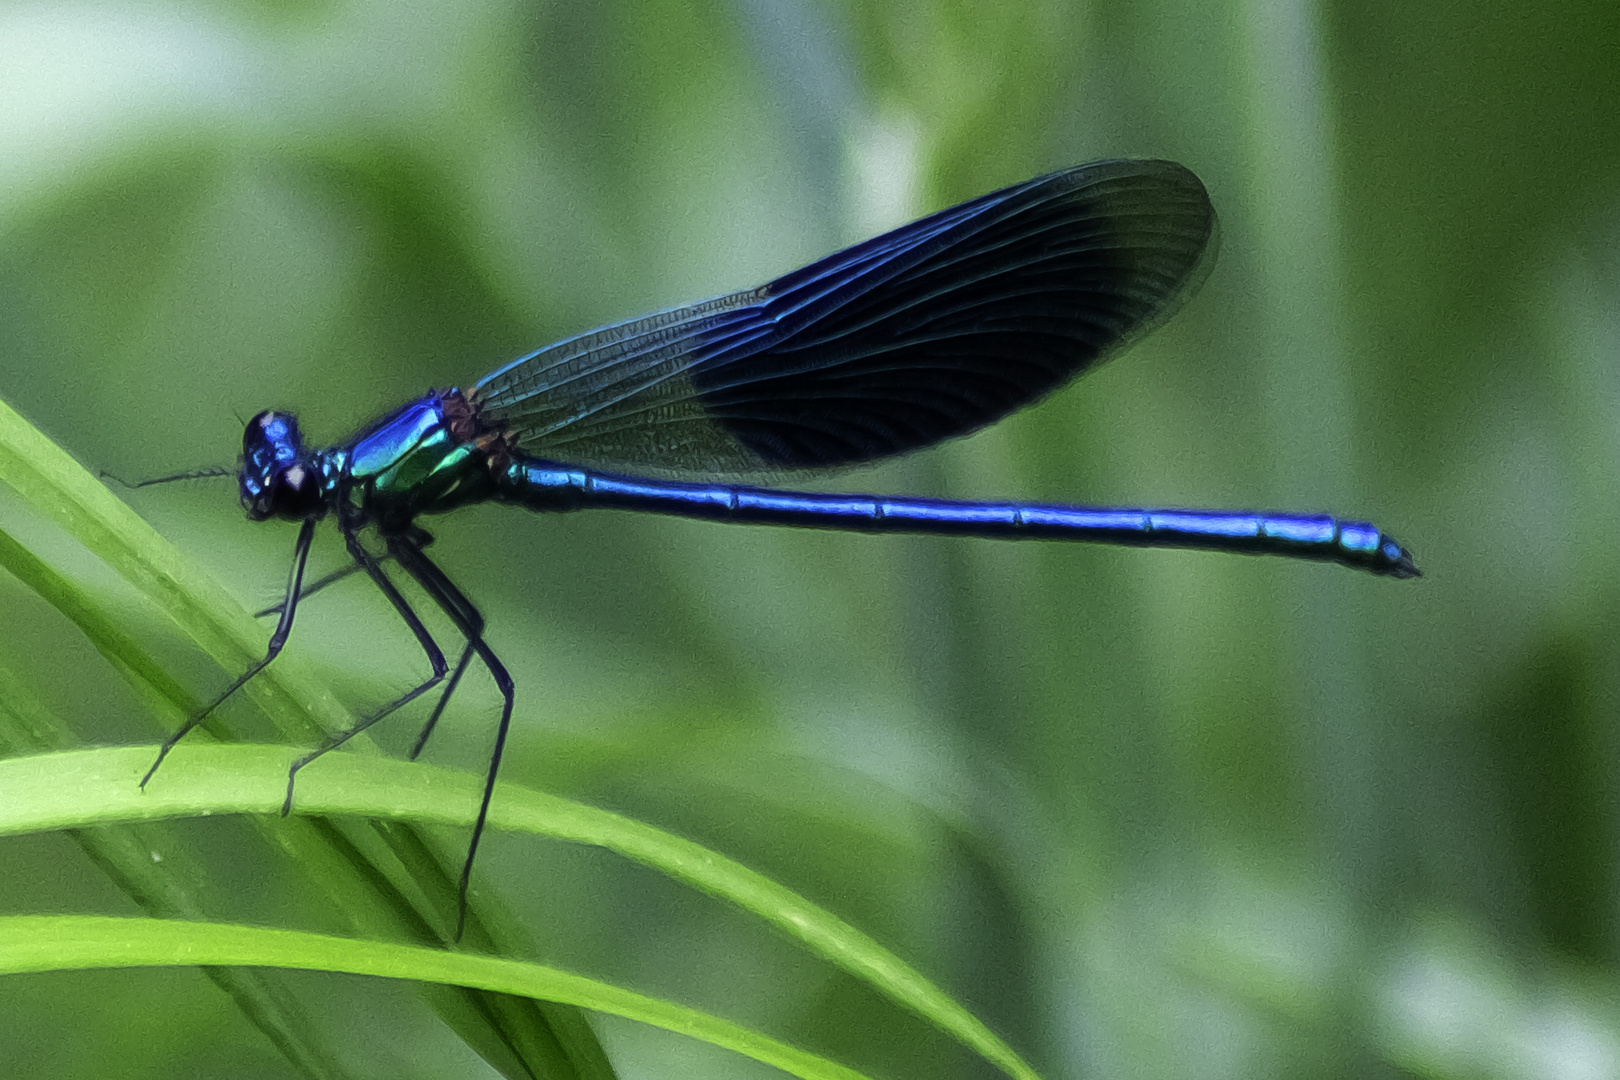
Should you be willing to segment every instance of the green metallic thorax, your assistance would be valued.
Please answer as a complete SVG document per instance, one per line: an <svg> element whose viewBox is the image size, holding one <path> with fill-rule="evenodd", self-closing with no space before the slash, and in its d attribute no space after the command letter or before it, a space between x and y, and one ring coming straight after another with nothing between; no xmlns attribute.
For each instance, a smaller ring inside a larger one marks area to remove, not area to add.
<svg viewBox="0 0 1620 1080"><path fill-rule="evenodd" d="M406 523L417 514L438 513L490 497L495 490L485 439L481 439L464 398L455 390L433 394L406 405L349 444L326 452L352 504L385 527L392 522Z"/></svg>

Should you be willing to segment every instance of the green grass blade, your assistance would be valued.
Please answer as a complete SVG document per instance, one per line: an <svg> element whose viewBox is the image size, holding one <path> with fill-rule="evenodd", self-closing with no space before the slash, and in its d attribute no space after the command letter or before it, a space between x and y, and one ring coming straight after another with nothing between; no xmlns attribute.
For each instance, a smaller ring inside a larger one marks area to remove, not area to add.
<svg viewBox="0 0 1620 1080"><path fill-rule="evenodd" d="M206 891L206 876L171 827L159 822L67 830L78 847L150 915L165 918L201 919L219 911ZM204 967L203 972L302 1074L314 1080L334 1080L351 1075L341 1064L341 1053L318 1039L297 996L275 972L247 968ZM0 665L0 754L63 750L77 745L75 737L15 673Z"/></svg>
<svg viewBox="0 0 1620 1080"><path fill-rule="evenodd" d="M117 623L91 595L56 570L4 530L0 528L0 565L76 625L91 643L148 702L159 716L177 725L202 705L139 645L137 639Z"/></svg>
<svg viewBox="0 0 1620 1080"><path fill-rule="evenodd" d="M563 1003L632 1019L729 1049L808 1080L866 1080L858 1072L736 1024L699 1011L538 964L460 952L286 930L201 922L85 916L0 916L0 974L155 966L227 965L300 969L443 983Z"/></svg>
<svg viewBox="0 0 1620 1080"><path fill-rule="evenodd" d="M1034 1070L954 999L865 934L770 879L700 845L623 816L511 784L498 786L488 821L492 827L606 848L709 894L733 902L931 1022L1018 1080L1037 1080ZM0 761L0 789L10 794L0 811L0 835L106 823L225 812L264 814L280 811L287 767L295 752L283 747L193 745L176 748L163 783L142 794L134 783L151 758L150 748L118 748ZM363 755L331 754L300 774L296 809L301 814L370 816L432 824L466 826L477 812L481 777L427 765Z"/></svg>

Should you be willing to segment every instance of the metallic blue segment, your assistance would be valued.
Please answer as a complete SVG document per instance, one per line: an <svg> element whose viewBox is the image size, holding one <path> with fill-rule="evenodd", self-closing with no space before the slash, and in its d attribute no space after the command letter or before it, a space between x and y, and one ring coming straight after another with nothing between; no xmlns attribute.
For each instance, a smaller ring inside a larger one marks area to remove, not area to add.
<svg viewBox="0 0 1620 1080"><path fill-rule="evenodd" d="M436 431L443 424L443 411L437 395L431 395L407 405L379 423L354 443L350 453L349 475L361 479L374 477L396 464L400 457Z"/></svg>
<svg viewBox="0 0 1620 1080"><path fill-rule="evenodd" d="M1393 542L1364 550L1343 545L1341 535L1379 535L1372 526L1320 516L1009 504L783 491L729 485L688 483L612 475L519 457L496 481L495 498L539 511L611 508L654 512L720 522L814 527L869 532L905 532L1015 539L1054 539L1148 547L1182 547L1289 556L1335 562L1393 577L1416 576L1410 555Z"/></svg>
<svg viewBox="0 0 1620 1080"><path fill-rule="evenodd" d="M1306 545L1332 543L1342 527L1330 517L1282 518L1269 515L1264 519L1263 526L1266 533L1281 540L1286 540Z"/></svg>
<svg viewBox="0 0 1620 1080"><path fill-rule="evenodd" d="M402 523L421 513L440 513L489 497L494 483L480 449L456 437L445 414L446 395L435 393L406 405L359 437L349 451L347 480L358 481L367 512L389 524Z"/></svg>
<svg viewBox="0 0 1620 1080"><path fill-rule="evenodd" d="M851 496L874 506L874 527L889 530L941 531L941 525L958 527L970 534L979 529L991 530L986 535L1008 529L1025 530L1025 524L1020 518L1021 507L1013 504L989 503L948 503L930 500L861 496Z"/></svg>
<svg viewBox="0 0 1620 1080"><path fill-rule="evenodd" d="M1140 510L1096 508L1058 507L1032 505L1022 507L1021 518L1033 535L1043 535L1048 530L1060 532L1074 527L1076 522L1084 522L1085 526L1101 533L1114 532L1125 535L1147 531L1149 527L1149 512Z"/></svg>
<svg viewBox="0 0 1620 1080"><path fill-rule="evenodd" d="M1258 519L1253 515L1223 512L1209 513L1172 510L1168 511L1147 511L1148 527L1152 532L1169 536L1187 535L1200 537L1217 536L1229 538L1257 538L1263 533Z"/></svg>
<svg viewBox="0 0 1620 1080"><path fill-rule="evenodd" d="M1383 542L1382 534L1373 525L1362 523L1347 523L1340 529L1340 543L1348 551L1371 553L1379 551Z"/></svg>

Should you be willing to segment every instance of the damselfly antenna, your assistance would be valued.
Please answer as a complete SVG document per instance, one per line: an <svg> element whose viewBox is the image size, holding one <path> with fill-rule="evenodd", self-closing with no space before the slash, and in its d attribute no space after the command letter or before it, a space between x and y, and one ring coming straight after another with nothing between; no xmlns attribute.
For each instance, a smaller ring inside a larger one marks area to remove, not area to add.
<svg viewBox="0 0 1620 1080"><path fill-rule="evenodd" d="M212 466L161 477L134 481L128 481L105 469L101 470L98 475L105 480L111 480L126 488L133 489L179 481L224 477L236 477L237 469L227 467Z"/></svg>

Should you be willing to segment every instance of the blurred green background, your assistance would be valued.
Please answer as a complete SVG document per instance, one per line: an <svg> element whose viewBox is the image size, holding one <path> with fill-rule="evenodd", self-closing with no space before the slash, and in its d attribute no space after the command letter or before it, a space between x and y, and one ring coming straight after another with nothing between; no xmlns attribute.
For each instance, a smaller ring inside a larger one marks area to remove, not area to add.
<svg viewBox="0 0 1620 1080"><path fill-rule="evenodd" d="M1164 330L1069 391L974 438L837 481L862 490L1062 501L1321 510L1374 520L1412 547L1427 577L1404 584L1316 565L1202 554L730 528L608 512L552 519L483 507L434 523L437 558L481 606L521 692L506 777L641 817L714 846L829 906L940 981L1051 1077L1620 1077L1620 559L1620 4L1586 2L842 3L832 1L53 3L0 6L0 395L89 466L144 477L234 459L243 418L266 406L298 410L311 439L330 441L429 386L466 385L516 354L599 323L743 287L930 210L1049 169L1107 156L1172 157L1202 175L1222 217L1222 255L1208 284ZM723 1013L885 1077L980 1077L990 1070L947 1039L732 910L604 854L492 835L476 879L524 916L538 958ZM0 980L0 1059L15 1077L297 1075L201 974L177 969ZM154 717L65 619L9 578L0 581L0 666L24 674L88 742L155 742ZM404 986L296 976L360 1077L492 1076ZM139 511L255 609L279 597L294 530L245 524L228 481L134 492ZM354 583L310 601L291 644L357 706L388 699L421 677L422 655L375 591ZM0 902L6 912L136 911L65 836L5 841ZM239 820L187 824L242 921L297 925L285 870ZM763 1077L771 1070L623 1021L598 1027L623 1077ZM429 756L477 769L498 701L488 678L469 678ZM115 599L122 586L0 489L0 523ZM228 678L133 598L127 616L200 695ZM380 739L402 753L421 718L401 718ZM341 546L325 535L315 561L339 566ZM239 701L238 728L269 738Z"/></svg>

